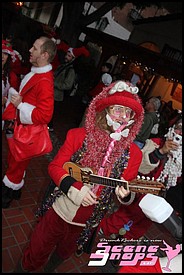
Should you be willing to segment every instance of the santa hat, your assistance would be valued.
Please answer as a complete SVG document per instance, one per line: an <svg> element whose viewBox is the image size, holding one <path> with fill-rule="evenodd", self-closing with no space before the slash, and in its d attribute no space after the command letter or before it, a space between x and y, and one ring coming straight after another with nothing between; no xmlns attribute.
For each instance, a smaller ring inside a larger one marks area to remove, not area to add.
<svg viewBox="0 0 184 275"><path fill-rule="evenodd" d="M83 56L88 57L90 54L88 50L83 46L82 47L76 48L71 48L71 46L68 50L68 52L70 52L74 58L76 58L82 55L85 55Z"/></svg>
<svg viewBox="0 0 184 275"><path fill-rule="evenodd" d="M14 62L16 60L14 51L13 50L11 45L8 41L4 40L2 40L2 52L5 53L9 54L11 57Z"/></svg>
<svg viewBox="0 0 184 275"><path fill-rule="evenodd" d="M142 105L139 100L137 94L139 90L138 87L133 86L129 83L127 83L123 81L118 81L108 86L108 92L106 97L101 99L96 102L96 111L100 112L106 108L112 105L120 105L128 107L134 111L135 113L135 118L139 117L143 113L143 109Z"/></svg>

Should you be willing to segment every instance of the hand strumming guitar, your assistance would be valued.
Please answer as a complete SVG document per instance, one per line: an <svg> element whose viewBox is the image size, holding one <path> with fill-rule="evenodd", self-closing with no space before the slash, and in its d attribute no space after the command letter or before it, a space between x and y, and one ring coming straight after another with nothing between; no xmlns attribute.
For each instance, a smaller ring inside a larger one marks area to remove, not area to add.
<svg viewBox="0 0 184 275"><path fill-rule="evenodd" d="M82 206L86 207L90 205L97 204L98 204L97 197L90 189L84 198L82 202Z"/></svg>

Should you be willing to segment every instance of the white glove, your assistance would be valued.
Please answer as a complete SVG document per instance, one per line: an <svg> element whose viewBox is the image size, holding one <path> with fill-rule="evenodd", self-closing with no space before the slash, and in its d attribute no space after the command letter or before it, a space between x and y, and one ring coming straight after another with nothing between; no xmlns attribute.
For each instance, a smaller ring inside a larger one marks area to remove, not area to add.
<svg viewBox="0 0 184 275"><path fill-rule="evenodd" d="M8 98L6 103L6 107L7 107L11 100L11 96L13 95L20 94L12 87L11 86L8 92Z"/></svg>

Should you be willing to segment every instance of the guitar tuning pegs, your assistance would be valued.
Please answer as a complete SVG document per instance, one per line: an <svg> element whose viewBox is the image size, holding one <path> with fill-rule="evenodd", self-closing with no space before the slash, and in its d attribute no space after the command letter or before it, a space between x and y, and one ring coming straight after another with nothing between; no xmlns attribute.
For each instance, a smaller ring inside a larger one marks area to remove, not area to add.
<svg viewBox="0 0 184 275"><path fill-rule="evenodd" d="M150 180L150 177L146 177L147 180Z"/></svg>
<svg viewBox="0 0 184 275"><path fill-rule="evenodd" d="M156 178L152 177L152 181L156 180L154 179Z"/></svg>
<svg viewBox="0 0 184 275"><path fill-rule="evenodd" d="M141 176L137 175L137 179L140 179L140 177Z"/></svg>
<svg viewBox="0 0 184 275"><path fill-rule="evenodd" d="M145 176L142 176L143 181L145 178Z"/></svg>

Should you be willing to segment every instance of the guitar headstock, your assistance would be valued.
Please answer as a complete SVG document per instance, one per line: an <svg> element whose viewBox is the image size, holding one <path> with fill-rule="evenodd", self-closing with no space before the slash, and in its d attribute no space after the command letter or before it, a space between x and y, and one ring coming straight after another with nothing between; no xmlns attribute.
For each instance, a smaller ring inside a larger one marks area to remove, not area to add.
<svg viewBox="0 0 184 275"><path fill-rule="evenodd" d="M164 184L158 181L153 178L151 179L148 177L141 176L143 177L137 176L137 178L129 182L129 189L132 191L146 194L149 193L157 195L160 195L160 193L165 191L165 187Z"/></svg>

